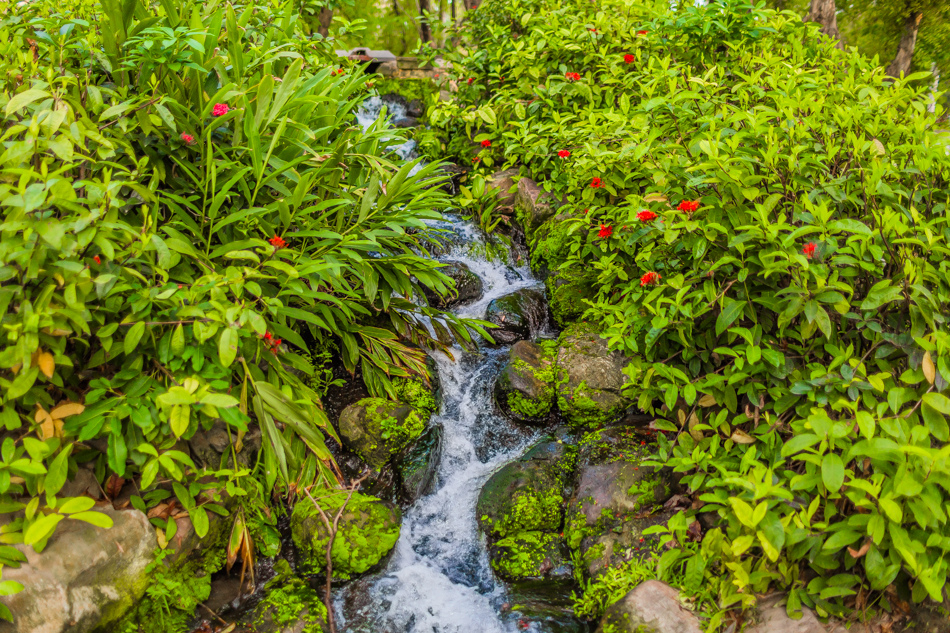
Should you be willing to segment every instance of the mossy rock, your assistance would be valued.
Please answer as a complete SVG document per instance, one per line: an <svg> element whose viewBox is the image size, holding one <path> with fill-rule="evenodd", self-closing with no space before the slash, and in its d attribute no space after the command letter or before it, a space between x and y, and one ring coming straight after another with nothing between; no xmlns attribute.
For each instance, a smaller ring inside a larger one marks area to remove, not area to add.
<svg viewBox="0 0 950 633"><path fill-rule="evenodd" d="M559 409L574 429L596 430L618 420L632 403L622 394L628 379L623 370L629 361L619 352L611 351L595 329L586 323L576 323L564 331L560 336L556 362L557 370L557 398Z"/></svg>
<svg viewBox="0 0 950 633"><path fill-rule="evenodd" d="M455 283L455 292L445 297L441 297L431 289L424 287L424 293L430 306L442 309L449 308L463 303L467 303L478 299L483 295L484 285L480 277L470 270L466 264L459 262L450 262L437 270L452 279Z"/></svg>
<svg viewBox="0 0 950 633"><path fill-rule="evenodd" d="M492 568L505 580L515 582L519 581L549 579L570 581L573 574L562 537L556 532L526 531L512 535L498 541L491 547L490 553Z"/></svg>
<svg viewBox="0 0 950 633"><path fill-rule="evenodd" d="M519 460L505 465L494 474L481 489L476 508L476 514L481 529L493 538L503 539L507 536L527 531L560 531L563 515L563 501L562 492L568 473L565 464L572 457L564 444L554 441L543 441Z"/></svg>
<svg viewBox="0 0 950 633"><path fill-rule="evenodd" d="M541 343L526 341L519 341L513 345L509 352L509 361L497 379L494 388L494 395L497 406L511 419L521 422L541 424L551 420L556 401L554 385L556 376L555 369L556 341L545 341Z"/></svg>
<svg viewBox="0 0 950 633"><path fill-rule="evenodd" d="M354 492L339 519L337 535L333 542L331 553L334 577L346 578L366 572L375 566L392 550L399 538L401 514L398 508L377 498ZM302 563L309 571L319 571L325 567L329 531L320 513L309 498L302 498L295 504L291 517L291 535L302 557ZM320 505L328 517L335 517L348 494L341 491L314 490L310 494Z"/></svg>
<svg viewBox="0 0 950 633"><path fill-rule="evenodd" d="M498 327L489 331L496 344L510 344L519 340L530 339L542 328L547 319L547 306L543 291L533 288L524 288L490 302L487 308L486 319Z"/></svg>
<svg viewBox="0 0 950 633"><path fill-rule="evenodd" d="M400 477L400 489L401 497L408 505L430 492L441 456L442 447L443 429L441 425L434 425L427 429L413 442L394 458L394 463Z"/></svg>
<svg viewBox="0 0 950 633"><path fill-rule="evenodd" d="M426 420L438 411L439 405L439 390L435 379L432 384L427 384L422 378L414 377L398 377L391 380L398 401L407 404L419 412ZM437 377L437 369L432 367L433 376Z"/></svg>
<svg viewBox="0 0 950 633"><path fill-rule="evenodd" d="M669 515L662 512L662 505L671 495L670 478L665 471L657 472L641 463L652 450L643 437L630 427L611 427L586 435L580 443L572 496L567 508L564 531L568 545L572 549L576 570L587 577L597 576L615 563L648 553L651 539L642 536L642 531L652 525L663 522Z"/></svg>
<svg viewBox="0 0 950 633"><path fill-rule="evenodd" d="M546 278L545 283L549 299L549 307L556 323L562 327L566 327L581 318L588 307L584 300L592 300L596 295L594 288L595 274L574 268L557 270Z"/></svg>
<svg viewBox="0 0 950 633"><path fill-rule="evenodd" d="M378 398L365 398L349 406L340 414L339 431L344 444L363 459L372 468L379 471L394 454L401 450L421 434L425 426L426 419L421 412L410 405Z"/></svg>
<svg viewBox="0 0 950 633"><path fill-rule="evenodd" d="M286 560L278 559L274 565L275 577L267 582L262 593L263 597L241 629L254 633L325 633L329 630L327 609L318 592L311 588L309 584L294 574Z"/></svg>
<svg viewBox="0 0 950 633"><path fill-rule="evenodd" d="M571 214L561 213L531 231L525 232L528 238L531 255L531 268L537 274L543 274L555 270L568 259L570 252L570 245L573 240L571 229L573 223L568 220L576 217Z"/></svg>

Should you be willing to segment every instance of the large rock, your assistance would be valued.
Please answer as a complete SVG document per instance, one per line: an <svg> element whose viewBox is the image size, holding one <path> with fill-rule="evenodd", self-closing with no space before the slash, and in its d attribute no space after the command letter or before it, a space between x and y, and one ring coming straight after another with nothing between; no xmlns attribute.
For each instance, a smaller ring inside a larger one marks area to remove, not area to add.
<svg viewBox="0 0 950 633"><path fill-rule="evenodd" d="M539 185L529 178L521 178L518 183L518 189L514 204L519 218L529 232L555 215L557 208L562 205L557 200L554 195L543 190Z"/></svg>
<svg viewBox="0 0 950 633"><path fill-rule="evenodd" d="M656 512L671 495L668 476L640 463L651 450L632 427L611 427L587 435L582 441L578 456L572 496L568 505L565 531L569 547L577 554L576 560L584 565L582 571L590 579L623 562L649 553L649 540L642 536L643 529L669 518L668 513Z"/></svg>
<svg viewBox="0 0 950 633"><path fill-rule="evenodd" d="M424 288L425 295L431 306L443 309L479 299L483 293L483 283L480 277L471 271L466 264L459 262L450 262L438 270L455 281L455 293L444 298L440 297L432 289Z"/></svg>
<svg viewBox="0 0 950 633"><path fill-rule="evenodd" d="M556 323L561 327L565 327L579 319L589 307L585 300L592 300L596 295L593 284L596 280L596 273L592 271L582 270L578 268L559 268L545 279L545 283L549 299L549 307Z"/></svg>
<svg viewBox="0 0 950 633"><path fill-rule="evenodd" d="M380 470L394 454L401 450L422 433L425 425L425 419L419 411L409 405L378 398L365 398L347 407L340 415L339 430L341 438L347 447L362 458L372 469Z"/></svg>
<svg viewBox="0 0 950 633"><path fill-rule="evenodd" d="M442 447L443 429L441 425L436 424L427 429L411 444L402 451L393 459L400 478L400 492L402 498L408 505L431 491L438 465L441 458Z"/></svg>
<svg viewBox="0 0 950 633"><path fill-rule="evenodd" d="M692 612L683 607L676 590L660 581L650 580L639 585L607 609L599 627L598 633L695 633L702 633L699 621Z"/></svg>
<svg viewBox="0 0 950 633"><path fill-rule="evenodd" d="M113 623L128 611L144 594L148 583L146 568L154 559L157 542L155 531L144 514L135 510L115 510L108 506L95 509L110 516L115 524L111 529L103 529L81 521L68 519L61 522L41 553L37 553L29 546L17 546L28 558L19 568L3 568L3 581L17 581L25 587L22 592L0 598L14 615L14 623L0 622L0 633L83 633Z"/></svg>
<svg viewBox="0 0 950 633"><path fill-rule="evenodd" d="M313 633L329 631L326 607L319 593L309 586L309 584L294 574L286 560L278 558L274 565L275 576L267 582L262 593L262 599L248 615L239 630L254 633Z"/></svg>
<svg viewBox="0 0 950 633"><path fill-rule="evenodd" d="M789 617L783 600L784 596L780 594L773 594L760 601L757 605L756 624L746 629L746 633L825 633L826 629L811 610L806 607L802 608L802 617L796 620ZM863 627L857 627L859 631Z"/></svg>
<svg viewBox="0 0 950 633"><path fill-rule="evenodd" d="M628 379L623 370L628 361L621 352L609 350L606 342L593 327L579 322L565 330L560 337L556 363L558 373L557 388L559 409L574 428L597 429L620 418L631 402L622 395L622 390Z"/></svg>
<svg viewBox="0 0 950 633"><path fill-rule="evenodd" d="M491 330L490 334L497 344L510 344L520 340L533 338L546 322L547 308L543 291L532 288L525 288L491 301L487 309L486 319L499 327Z"/></svg>
<svg viewBox="0 0 950 633"><path fill-rule="evenodd" d="M515 190L515 180L519 174L519 168L515 167L502 171L494 173L489 179L489 187L496 190L496 196L499 202L499 207L510 207L514 205L517 195L517 190Z"/></svg>
<svg viewBox="0 0 950 633"><path fill-rule="evenodd" d="M562 532L564 499L563 492L573 460L573 450L561 442L549 439L540 442L526 452L519 460L505 465L490 478L482 488L477 502L476 513L480 527L488 535L490 543L489 551L492 567L500 576L510 581L530 581L543 580L558 583L571 582L573 571Z"/></svg>
<svg viewBox="0 0 950 633"><path fill-rule="evenodd" d="M540 344L528 341L518 341L509 350L509 361L497 379L494 388L495 400L500 409L513 419L521 422L536 423L543 423L551 419L555 401L555 371L556 341L544 341Z"/></svg>
<svg viewBox="0 0 950 633"><path fill-rule="evenodd" d="M331 525L342 505L346 502L338 524L338 530L332 546L331 555L334 576L345 578L368 571L378 564L394 547L400 532L401 513L398 508L379 499L354 492L347 503L347 492L314 489L310 494L321 507ZM326 566L326 552L330 531L319 511L309 497L303 497L295 504L291 517L291 535L302 557L302 562L309 571L320 571Z"/></svg>

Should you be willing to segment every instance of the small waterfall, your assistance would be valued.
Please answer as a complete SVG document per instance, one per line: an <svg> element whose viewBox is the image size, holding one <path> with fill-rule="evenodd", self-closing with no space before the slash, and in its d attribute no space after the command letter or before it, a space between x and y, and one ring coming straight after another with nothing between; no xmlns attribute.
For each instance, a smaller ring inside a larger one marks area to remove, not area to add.
<svg viewBox="0 0 950 633"><path fill-rule="evenodd" d="M378 96L372 96L364 101L357 110L356 120L365 131L378 120L385 109L385 119L390 122L405 117L407 113L405 104L397 100ZM402 160L408 161L417 158L418 154L415 150L417 146L416 140L410 139L405 142L387 147L387 150L395 152ZM423 163L419 163L409 174L415 174Z"/></svg>

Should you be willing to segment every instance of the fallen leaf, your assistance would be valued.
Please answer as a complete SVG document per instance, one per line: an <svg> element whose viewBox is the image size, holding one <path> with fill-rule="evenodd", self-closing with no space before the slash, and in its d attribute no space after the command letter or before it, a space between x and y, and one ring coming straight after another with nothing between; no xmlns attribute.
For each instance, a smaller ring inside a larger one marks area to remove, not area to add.
<svg viewBox="0 0 950 633"><path fill-rule="evenodd" d="M932 385L934 384L936 376L936 369L933 360L929 351L925 353L922 362L922 367L926 380Z"/></svg>
<svg viewBox="0 0 950 633"><path fill-rule="evenodd" d="M41 440L45 440L54 437L56 434L56 426L54 418L41 405L37 404L37 409L34 416L36 422L40 425L38 431L38 435Z"/></svg>
<svg viewBox="0 0 950 633"><path fill-rule="evenodd" d="M113 499L117 497L121 491L125 483L125 479L114 474L107 480L104 490L105 493L108 498Z"/></svg>
<svg viewBox="0 0 950 633"><path fill-rule="evenodd" d="M859 558L865 555L869 549L872 541L866 541L862 547L858 550L854 550L853 548L849 547L847 548L850 555L854 558Z"/></svg>
<svg viewBox="0 0 950 633"><path fill-rule="evenodd" d="M55 371L55 363L53 355L48 352L42 352L38 355L37 364L40 370L47 378L51 378Z"/></svg>
<svg viewBox="0 0 950 633"><path fill-rule="evenodd" d="M735 429L729 438L737 444L750 444L755 442L755 438L752 437L743 431L739 429Z"/></svg>
<svg viewBox="0 0 950 633"><path fill-rule="evenodd" d="M60 419L79 414L83 412L85 408L84 404L72 402L65 401L67 402L62 402L53 409L50 414L53 418Z"/></svg>

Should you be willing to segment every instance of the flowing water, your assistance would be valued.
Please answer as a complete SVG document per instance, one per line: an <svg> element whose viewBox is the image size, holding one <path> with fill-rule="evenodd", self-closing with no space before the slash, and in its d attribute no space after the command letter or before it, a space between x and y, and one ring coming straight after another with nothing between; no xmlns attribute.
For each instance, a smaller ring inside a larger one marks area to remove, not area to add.
<svg viewBox="0 0 950 633"><path fill-rule="evenodd" d="M477 354L454 349L452 358L440 353L434 354L444 397L441 410L430 422L443 426L443 448L433 492L417 501L404 514L401 535L390 562L382 573L344 589L336 604L344 630L395 633L497 633L537 629L508 610L505 588L493 577L484 543L477 529L475 507L480 488L497 467L519 457L534 436L495 414L491 395L494 379L507 358L507 347L491 348L486 346ZM483 298L455 309L460 316L483 318L488 302L522 288L540 286L527 268L514 266L509 262L492 261L480 254L490 250L477 227L458 219L452 219L447 227L463 242L440 259L464 263L484 281Z"/></svg>

